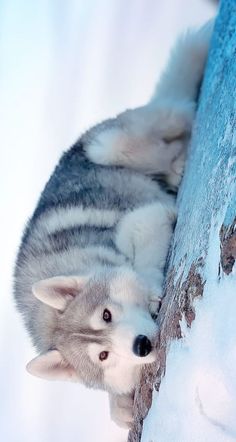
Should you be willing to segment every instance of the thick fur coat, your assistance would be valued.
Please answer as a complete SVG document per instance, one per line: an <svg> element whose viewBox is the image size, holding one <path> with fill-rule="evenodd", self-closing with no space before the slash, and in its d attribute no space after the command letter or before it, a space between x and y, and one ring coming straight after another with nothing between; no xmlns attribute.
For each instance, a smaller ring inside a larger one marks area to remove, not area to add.
<svg viewBox="0 0 236 442"><path fill-rule="evenodd" d="M16 263L14 292L17 307L23 316L25 324L39 355L26 366L29 372L42 378L79 381L90 387L104 389L109 392L112 418L121 425L129 426L132 421L132 405L134 388L139 379L141 366L155 361L154 343L157 329L153 316L157 313L162 294L163 272L176 214L174 196L169 190L177 190L182 173L195 112L197 96L205 65L212 25L208 25L196 32L190 32L180 38L170 56L169 62L160 79L153 97L147 105L136 109L128 110L114 118L100 124L88 131L62 157L41 195L37 207L24 232Z"/></svg>

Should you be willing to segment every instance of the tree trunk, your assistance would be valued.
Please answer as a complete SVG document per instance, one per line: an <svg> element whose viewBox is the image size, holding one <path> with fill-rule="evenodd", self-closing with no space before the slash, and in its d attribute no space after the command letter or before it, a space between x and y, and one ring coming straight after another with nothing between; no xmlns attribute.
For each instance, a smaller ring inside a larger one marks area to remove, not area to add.
<svg viewBox="0 0 236 442"><path fill-rule="evenodd" d="M204 286L208 277L205 264L212 239L210 233L216 221L221 226L218 230L220 258L217 278L231 273L236 257L236 96L236 0L223 0L216 23L204 79L199 100L199 106L195 123L185 172L178 196L178 218L168 259L165 288L165 295L158 319L160 330L157 341L158 354L160 363L153 364L144 369L141 384L136 388L135 401L135 424L133 430L129 434L129 442L139 441L141 437L143 419L146 415L151 404L153 388L158 391L166 368L166 354L172 339L181 338L180 320L184 317L189 327L195 318L194 299L204 296Z"/></svg>

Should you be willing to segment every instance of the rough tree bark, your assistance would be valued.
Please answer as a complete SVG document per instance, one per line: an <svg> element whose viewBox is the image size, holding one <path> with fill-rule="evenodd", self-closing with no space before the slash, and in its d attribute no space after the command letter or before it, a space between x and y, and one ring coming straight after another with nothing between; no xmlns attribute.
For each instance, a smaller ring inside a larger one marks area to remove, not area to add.
<svg viewBox="0 0 236 442"><path fill-rule="evenodd" d="M204 80L199 101L199 105L185 172L178 197L179 214L168 259L165 288L165 295L158 319L160 330L156 343L160 362L145 368L140 385L136 388L135 399L135 427L130 431L128 441L133 442L139 441L141 436L143 419L146 415L151 404L153 387L158 391L165 371L165 363L168 346L172 339L181 338L180 320L184 316L189 327L195 318L194 299L204 295L204 287L206 275L204 271L205 259L210 245L209 240L210 231L216 220L219 213L224 213L224 221L219 232L221 252L221 259L219 263L219 273L230 274L236 258L236 4L235 0L223 0L216 23Z"/></svg>

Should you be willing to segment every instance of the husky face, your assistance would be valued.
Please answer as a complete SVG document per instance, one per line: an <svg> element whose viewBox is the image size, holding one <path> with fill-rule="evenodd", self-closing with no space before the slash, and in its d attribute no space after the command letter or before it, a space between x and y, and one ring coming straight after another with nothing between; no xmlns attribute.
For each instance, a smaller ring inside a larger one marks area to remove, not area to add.
<svg viewBox="0 0 236 442"><path fill-rule="evenodd" d="M36 283L33 288L33 292L38 299L54 308L56 318L52 341L52 350L36 358L28 364L27 368L29 372L35 375L51 379L67 379L75 381L81 381L89 387L104 389L116 393L127 393L133 389L138 380L141 366L153 362L155 358L154 340L157 331L157 327L148 310L148 291L144 283L136 273L127 267L122 267L116 270L104 269L88 276L58 277Z"/></svg>
<svg viewBox="0 0 236 442"><path fill-rule="evenodd" d="M107 291L108 295L104 299L94 310L89 320L90 327L94 330L98 331L102 330L107 334L107 339L99 341L94 341L88 344L88 353L92 361L100 366L103 372L103 380L106 389L122 393L129 391L137 381L141 365L153 362L155 360L154 339L156 332L156 326L148 310L148 294L142 282L135 273L129 270L124 269L116 273L112 273L107 280Z"/></svg>

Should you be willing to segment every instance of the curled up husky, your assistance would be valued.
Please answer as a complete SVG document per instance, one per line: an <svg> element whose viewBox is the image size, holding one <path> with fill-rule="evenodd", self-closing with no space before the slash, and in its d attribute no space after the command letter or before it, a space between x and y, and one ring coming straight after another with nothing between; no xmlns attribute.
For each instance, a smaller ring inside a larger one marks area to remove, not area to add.
<svg viewBox="0 0 236 442"><path fill-rule="evenodd" d="M157 311L162 296L163 270L175 220L175 197L168 189L177 189L180 181L195 112L197 96L205 65L212 28L212 23L195 32L189 32L178 40L151 101L145 106L125 112L96 126L83 135L62 157L41 195L36 209L25 230L16 263L14 292L16 303L39 355L26 366L31 374L50 380L68 380L83 383L89 387L106 390L109 394L112 418L121 426L130 426L132 422L132 410L134 389L139 380L141 367L154 361L157 356L154 343L158 328L153 318ZM165 180L165 186L159 184L158 176Z"/></svg>

